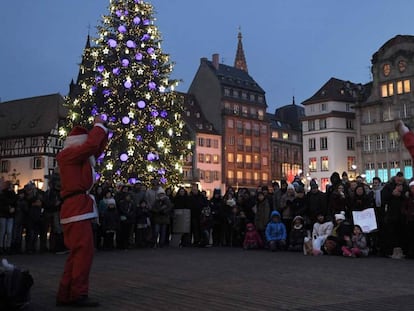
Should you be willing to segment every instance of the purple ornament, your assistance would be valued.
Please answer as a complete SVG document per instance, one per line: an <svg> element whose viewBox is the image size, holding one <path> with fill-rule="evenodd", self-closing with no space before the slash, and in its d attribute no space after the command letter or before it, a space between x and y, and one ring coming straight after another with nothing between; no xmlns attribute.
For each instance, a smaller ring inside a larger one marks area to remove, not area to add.
<svg viewBox="0 0 414 311"><path fill-rule="evenodd" d="M160 175L164 175L166 171L164 170L166 169L162 168L158 170L158 174Z"/></svg>
<svg viewBox="0 0 414 311"><path fill-rule="evenodd" d="M96 76L95 81L96 82L100 82L102 79L102 77L100 76Z"/></svg>
<svg viewBox="0 0 414 311"><path fill-rule="evenodd" d="M131 81L128 80L124 82L124 86L126 89L130 89L132 86L132 85Z"/></svg>
<svg viewBox="0 0 414 311"><path fill-rule="evenodd" d="M124 162L128 160L128 155L124 153L120 155L120 159L123 163Z"/></svg>
<svg viewBox="0 0 414 311"><path fill-rule="evenodd" d="M93 107L91 113L93 116L97 115L98 111L96 107Z"/></svg>
<svg viewBox="0 0 414 311"><path fill-rule="evenodd" d="M147 127L147 131L149 132L153 132L154 130L154 126L152 124L148 124Z"/></svg>
<svg viewBox="0 0 414 311"><path fill-rule="evenodd" d="M140 24L141 20L140 17L136 16L138 17L136 17L133 19L133 23L136 25Z"/></svg>
<svg viewBox="0 0 414 311"><path fill-rule="evenodd" d="M119 75L120 73L120 69L121 68L117 67L112 70L112 71L114 75Z"/></svg>
<svg viewBox="0 0 414 311"><path fill-rule="evenodd" d="M136 48L136 43L132 40L128 40L126 44L128 48Z"/></svg>
<svg viewBox="0 0 414 311"><path fill-rule="evenodd" d="M96 87L95 85L91 87L91 90L94 94L97 90L97 85Z"/></svg>
<svg viewBox="0 0 414 311"><path fill-rule="evenodd" d="M114 117L110 117L109 120L111 122L115 122L116 120L116 118Z"/></svg>
<svg viewBox="0 0 414 311"><path fill-rule="evenodd" d="M127 30L125 26L123 25L121 25L118 27L118 31L121 33L125 33Z"/></svg>
<svg viewBox="0 0 414 311"><path fill-rule="evenodd" d="M153 70L153 74L156 78L159 74L159 71L157 70Z"/></svg>
<svg viewBox="0 0 414 311"><path fill-rule="evenodd" d="M95 179L97 182L100 178L102 176L98 173L95 173Z"/></svg>
<svg viewBox="0 0 414 311"><path fill-rule="evenodd" d="M107 114L103 114L102 113L101 118L103 121L107 121L108 119L108 118Z"/></svg>
<svg viewBox="0 0 414 311"><path fill-rule="evenodd" d="M119 170L117 170L116 173L117 175L121 175L121 171Z"/></svg>
<svg viewBox="0 0 414 311"><path fill-rule="evenodd" d="M125 16L129 15L129 14L128 10L125 10L124 13Z"/></svg>
<svg viewBox="0 0 414 311"><path fill-rule="evenodd" d="M141 39L141 41L148 41L150 39L150 35L148 34L144 34Z"/></svg>
<svg viewBox="0 0 414 311"><path fill-rule="evenodd" d="M139 100L137 104L138 108L142 109L145 108L146 104L145 102L141 100L140 102Z"/></svg>
<svg viewBox="0 0 414 311"><path fill-rule="evenodd" d="M126 125L130 123L130 118L126 116L122 118L122 123Z"/></svg>
<svg viewBox="0 0 414 311"><path fill-rule="evenodd" d="M143 55L141 53L137 53L135 56L135 58L137 61L141 61L143 59Z"/></svg>
<svg viewBox="0 0 414 311"><path fill-rule="evenodd" d="M129 178L128 181L128 183L132 184L136 184L137 180L136 178Z"/></svg>
<svg viewBox="0 0 414 311"><path fill-rule="evenodd" d="M150 21L151 20L147 19L143 21L143 25L147 26L150 25Z"/></svg>
<svg viewBox="0 0 414 311"><path fill-rule="evenodd" d="M102 93L104 96L105 97L109 97L111 95L111 91L108 89L104 89Z"/></svg>
<svg viewBox="0 0 414 311"><path fill-rule="evenodd" d="M104 65L100 65L97 67L97 71L101 73L103 72L105 68Z"/></svg>
<svg viewBox="0 0 414 311"><path fill-rule="evenodd" d="M136 138L136 139L138 142L142 141L142 136L141 135L137 135Z"/></svg>
<svg viewBox="0 0 414 311"><path fill-rule="evenodd" d="M135 3L140 3L142 1L138 0L134 0Z"/></svg>
<svg viewBox="0 0 414 311"><path fill-rule="evenodd" d="M155 51L154 48L151 47L147 49L147 53L150 55L154 54Z"/></svg>
<svg viewBox="0 0 414 311"><path fill-rule="evenodd" d="M112 39L110 39L108 40L108 44L111 48L115 48L117 45L117 44L116 40Z"/></svg>
<svg viewBox="0 0 414 311"><path fill-rule="evenodd" d="M156 83L151 81L151 82L148 83L148 86L149 90L155 90L156 88Z"/></svg>
<svg viewBox="0 0 414 311"><path fill-rule="evenodd" d="M111 131L110 133L109 131L108 138L109 139L111 139L113 137L114 133Z"/></svg>
<svg viewBox="0 0 414 311"><path fill-rule="evenodd" d="M105 155L104 151L98 158L98 160L103 160L105 156Z"/></svg>
<svg viewBox="0 0 414 311"><path fill-rule="evenodd" d="M161 177L163 178L160 178L160 182L163 184L166 184L167 183L167 179L165 177Z"/></svg>
<svg viewBox="0 0 414 311"><path fill-rule="evenodd" d="M159 114L157 110L155 109L154 108L151 112L152 117L154 117L154 118L158 116Z"/></svg>
<svg viewBox="0 0 414 311"><path fill-rule="evenodd" d="M116 10L116 14L119 18L120 16L121 18L122 14L121 10Z"/></svg>
<svg viewBox="0 0 414 311"><path fill-rule="evenodd" d="M162 118L166 118L168 114L167 111L163 110L163 112L162 110L160 114Z"/></svg>
<svg viewBox="0 0 414 311"><path fill-rule="evenodd" d="M158 61L156 60L152 60L152 64L154 67L158 65Z"/></svg>
<svg viewBox="0 0 414 311"><path fill-rule="evenodd" d="M127 67L129 64L129 60L125 58L121 60L121 63L123 67Z"/></svg>

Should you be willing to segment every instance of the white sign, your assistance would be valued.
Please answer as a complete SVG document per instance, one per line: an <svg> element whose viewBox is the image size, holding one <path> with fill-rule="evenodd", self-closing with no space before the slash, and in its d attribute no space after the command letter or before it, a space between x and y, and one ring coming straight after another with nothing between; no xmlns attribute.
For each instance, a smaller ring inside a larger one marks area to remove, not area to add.
<svg viewBox="0 0 414 311"><path fill-rule="evenodd" d="M369 233L377 229L377 223L374 208L369 208L362 211L354 211L352 212L354 224L359 225L362 229L364 233Z"/></svg>

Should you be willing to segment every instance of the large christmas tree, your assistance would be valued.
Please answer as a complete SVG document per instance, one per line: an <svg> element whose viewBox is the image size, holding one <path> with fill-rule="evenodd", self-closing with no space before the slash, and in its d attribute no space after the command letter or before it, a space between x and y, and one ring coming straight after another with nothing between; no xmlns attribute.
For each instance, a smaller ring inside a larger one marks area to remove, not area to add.
<svg viewBox="0 0 414 311"><path fill-rule="evenodd" d="M190 143L183 136L184 124L182 117L183 107L174 91L177 81L168 79L174 67L168 56L162 52L160 34L154 23L153 6L145 1L137 0L111 0L109 6L109 14L102 17L101 24L97 27L99 36L96 40L96 44L88 47L84 54L83 64L93 68L80 68L84 72L90 73L82 75L82 81L78 81L82 91L73 98L68 98L67 105L69 109L68 122L60 130L63 137L75 125L90 126L95 114L104 114L114 131L106 151L98 160L99 179L115 182L134 182L138 180L147 183L154 177L164 184L175 185L180 182L183 161L190 148Z"/></svg>

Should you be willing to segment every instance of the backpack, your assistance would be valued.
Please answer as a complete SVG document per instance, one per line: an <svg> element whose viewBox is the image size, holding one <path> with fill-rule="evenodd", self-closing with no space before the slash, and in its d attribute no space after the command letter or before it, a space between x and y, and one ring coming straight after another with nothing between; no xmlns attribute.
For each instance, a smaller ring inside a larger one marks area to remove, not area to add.
<svg viewBox="0 0 414 311"><path fill-rule="evenodd" d="M18 269L20 268L14 268L11 270L5 270L0 268L0 306L5 307L4 311L5 310L25 310L28 306L30 302L30 290L34 282L32 277L29 271Z"/></svg>

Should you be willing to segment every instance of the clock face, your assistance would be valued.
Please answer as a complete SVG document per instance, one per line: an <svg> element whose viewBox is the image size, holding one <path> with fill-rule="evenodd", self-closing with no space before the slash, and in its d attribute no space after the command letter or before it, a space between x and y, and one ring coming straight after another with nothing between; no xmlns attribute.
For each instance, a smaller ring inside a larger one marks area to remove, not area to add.
<svg viewBox="0 0 414 311"><path fill-rule="evenodd" d="M404 72L406 68L407 64L406 65L406 61L402 60L400 60L398 64L399 70L400 72Z"/></svg>
<svg viewBox="0 0 414 311"><path fill-rule="evenodd" d="M385 64L383 67L383 72L384 76L388 76L390 74L391 68L390 64Z"/></svg>

